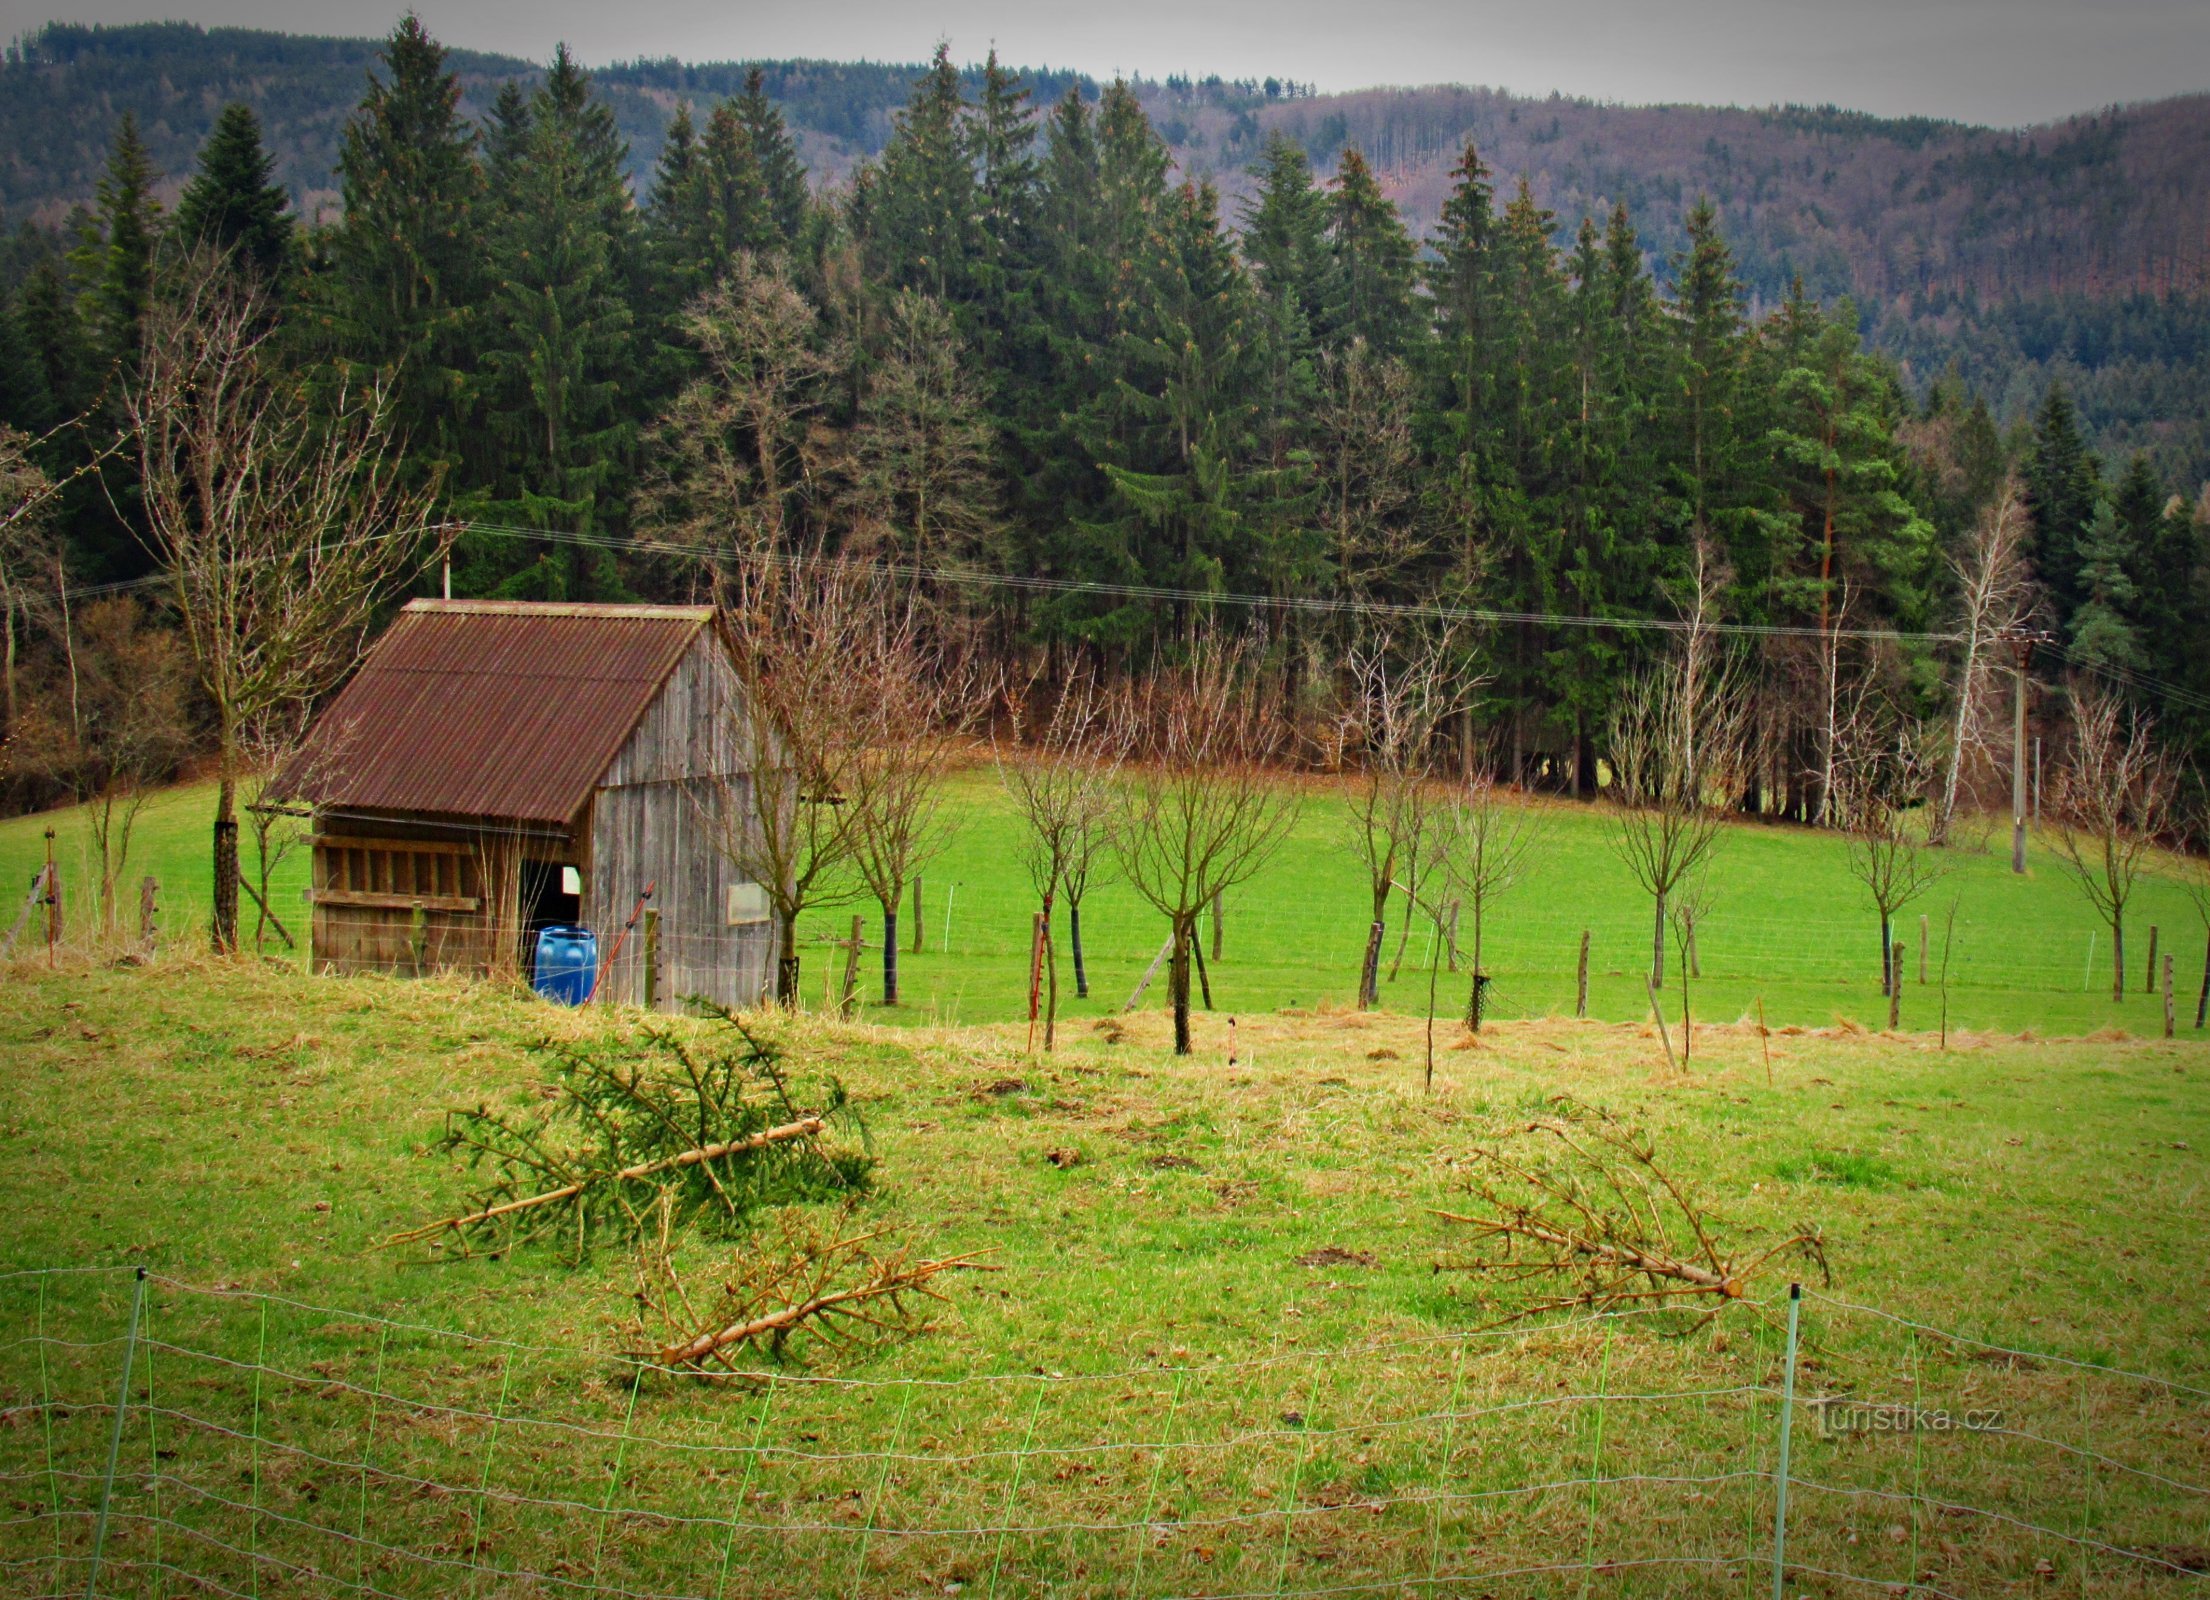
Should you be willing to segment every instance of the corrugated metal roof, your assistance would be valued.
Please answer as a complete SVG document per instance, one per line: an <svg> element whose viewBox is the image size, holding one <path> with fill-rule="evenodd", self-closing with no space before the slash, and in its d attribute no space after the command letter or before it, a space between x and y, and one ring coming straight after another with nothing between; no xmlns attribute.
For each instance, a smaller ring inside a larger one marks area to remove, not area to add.
<svg viewBox="0 0 2210 1600"><path fill-rule="evenodd" d="M282 784L321 805L363 810L412 812L562 825L574 817L683 654L713 617L712 607L593 605L525 602L416 600L409 602L323 716Z"/></svg>

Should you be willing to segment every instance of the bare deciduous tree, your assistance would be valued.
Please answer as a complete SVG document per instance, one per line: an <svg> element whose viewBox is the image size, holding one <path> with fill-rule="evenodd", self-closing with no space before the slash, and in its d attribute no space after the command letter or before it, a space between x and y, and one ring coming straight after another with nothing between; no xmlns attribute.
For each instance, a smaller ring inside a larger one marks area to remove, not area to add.
<svg viewBox="0 0 2210 1600"><path fill-rule="evenodd" d="M853 865L877 901L882 921L883 1004L898 1004L898 908L916 874L948 844L955 826L942 807L944 784L989 696L979 664L929 635L910 598L893 599L881 584L872 586L878 600L845 668L861 680L856 746L847 771Z"/></svg>
<svg viewBox="0 0 2210 1600"><path fill-rule="evenodd" d="M789 1006L798 1003L800 971L796 921L808 907L848 900L856 891L839 880L851 861L857 827L852 778L873 718L867 673L854 669L877 649L884 598L880 581L862 570L828 559L791 561L761 559L737 563L725 576L733 593L732 628L743 700L719 711L739 774L719 780L717 851L763 890L777 931L776 999Z"/></svg>
<svg viewBox="0 0 2210 1600"><path fill-rule="evenodd" d="M1171 922L1170 983L1177 1055L1190 1053L1190 960L1199 912L1219 894L1255 876L1284 841L1300 812L1300 796L1268 769L1284 742L1280 723L1261 695L1254 640L1227 638L1209 628L1199 631L1184 665L1156 668L1127 692L1132 757L1114 791L1110 828L1117 860L1130 887Z"/></svg>
<svg viewBox="0 0 2210 1600"><path fill-rule="evenodd" d="M201 253L187 261L148 312L140 369L124 400L137 445L144 516L213 718L218 766L212 940L218 952L237 946L239 868L236 799L244 764L243 730L271 708L313 701L356 665L376 606L421 567L435 539L427 516L433 490L413 485L404 473L385 392L338 389L321 407L274 359L275 318L266 292L222 259Z"/></svg>
<svg viewBox="0 0 2210 1600"><path fill-rule="evenodd" d="M992 433L973 368L951 315L938 301L909 289L892 299L885 319L883 344L866 385L851 436L854 478L852 552L928 567L947 561L966 563L980 558L999 525Z"/></svg>
<svg viewBox="0 0 2210 1600"><path fill-rule="evenodd" d="M1721 809L1739 795L1745 746L1746 694L1716 628L1715 575L1701 563L1698 589L1685 626L1669 656L1644 666L1624 684L1609 724L1613 847L1653 903L1652 986L1663 984L1669 903L1705 868L1721 831Z"/></svg>
<svg viewBox="0 0 2210 1600"><path fill-rule="evenodd" d="M832 380L844 364L839 341L823 330L818 316L779 260L738 253L720 284L694 300L681 319L684 332L700 354L704 372L678 395L660 428L665 457L647 485L647 502L655 522L705 550L741 555L818 548L822 540L806 515L825 445L820 416L831 398Z"/></svg>
<svg viewBox="0 0 2210 1600"><path fill-rule="evenodd" d="M1933 855L1931 841L1920 822L1933 769L1922 730L1892 712L1857 708L1841 730L1836 768L1836 802L1845 834L1847 863L1873 903L1880 923L1881 993L1888 997L1894 976L1893 931L1895 916L1937 884L1950 869Z"/></svg>
<svg viewBox="0 0 2210 1600"><path fill-rule="evenodd" d="M103 598L77 611L60 595L51 611L59 659L55 680L25 709L14 734L21 766L66 789L79 804L97 865L100 930L112 938L120 924L120 886L127 870L135 827L154 786L170 773L190 742L185 696L190 671L177 634L153 625L138 601L127 597Z"/></svg>
<svg viewBox="0 0 2210 1600"><path fill-rule="evenodd" d="M1951 837L1966 762L1987 747L2000 662L1999 640L2022 624L2031 606L2031 583L2023 552L2030 522L2016 477L2007 479L1995 501L1981 514L1963 549L1950 558L1958 589L1959 653L1955 664L1939 793L1933 805L1928 840L1936 846L1946 845Z"/></svg>
<svg viewBox="0 0 2210 1600"><path fill-rule="evenodd" d="M57 487L32 457L32 439L18 431L0 424L0 655L0 679L4 679L4 731L14 734L19 722L18 673L18 617L29 619L39 575L53 568L54 555L45 524Z"/></svg>
<svg viewBox="0 0 2210 1600"><path fill-rule="evenodd" d="M1406 902L1405 932L1440 847L1439 815L1443 801L1433 782L1439 732L1459 700L1450 691L1446 642L1420 639L1400 653L1398 642L1385 633L1367 637L1352 647L1344 664L1343 705L1327 735L1326 762L1341 774L1348 817L1348 845L1366 870L1371 917L1361 944L1358 996L1361 1009L1378 1004L1380 939L1373 930L1386 928L1389 898L1401 888Z"/></svg>
<svg viewBox="0 0 2210 1600"><path fill-rule="evenodd" d="M1023 695L1012 696L1014 750L997 752L998 777L1024 823L1022 859L1046 922L1045 1050L1054 1048L1057 991L1056 944L1052 937L1057 907L1064 898L1079 998L1088 996L1080 934L1080 903L1103 867L1113 783L1125 746L1125 728L1109 707L1092 674L1084 670L1061 689L1039 739L1021 749Z"/></svg>
<svg viewBox="0 0 2210 1600"><path fill-rule="evenodd" d="M1450 893L1469 915L1471 974L1466 1018L1469 1029L1480 1031L1487 974L1484 953L1485 920L1492 903L1520 883L1541 833L1541 815L1531 805L1511 800L1491 772L1483 770L1467 780L1451 798L1440 822L1440 870Z"/></svg>
<svg viewBox="0 0 2210 1600"><path fill-rule="evenodd" d="M2140 872L2157 839L2168 829L2178 786L2177 767L2157 743L2153 717L2125 706L2111 693L2076 681L2071 688L2073 719L2071 747L2057 774L2052 808L2058 857L2112 932L2113 1000L2122 1000L2125 986L2124 916Z"/></svg>

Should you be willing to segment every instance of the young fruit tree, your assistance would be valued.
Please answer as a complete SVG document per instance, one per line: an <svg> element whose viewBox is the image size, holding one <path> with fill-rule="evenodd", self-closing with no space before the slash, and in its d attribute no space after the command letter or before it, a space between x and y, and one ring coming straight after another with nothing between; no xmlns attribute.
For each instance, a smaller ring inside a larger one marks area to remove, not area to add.
<svg viewBox="0 0 2210 1600"><path fill-rule="evenodd" d="M1665 946L1670 906L1707 866L1720 834L1722 808L1741 791L1747 724L1745 687L1724 653L1706 583L1672 652L1633 673L1616 700L1609 728L1613 848L1653 904L1652 988L1664 983Z"/></svg>
<svg viewBox="0 0 2210 1600"><path fill-rule="evenodd" d="M1378 1005L1380 954L1391 897L1401 890L1405 900L1405 934L1438 851L1442 797L1433 782L1439 731L1457 704L1449 689L1447 642L1421 639L1404 650L1386 633L1353 644L1344 663L1343 704L1328 731L1324 756L1341 775L1348 821L1347 843L1363 867L1370 896L1370 917L1362 938L1357 1002L1362 1010Z"/></svg>
<svg viewBox="0 0 2210 1600"><path fill-rule="evenodd" d="M944 784L990 694L976 660L943 643L926 629L910 590L895 597L885 592L847 670L860 680L862 720L848 770L852 865L878 904L881 916L883 1004L898 1004L898 908L915 876L949 844L954 824L943 808Z"/></svg>
<svg viewBox="0 0 2210 1600"><path fill-rule="evenodd" d="M1170 921L1170 984L1177 1055L1190 1054L1190 964L1199 913L1215 896L1254 877L1283 843L1301 811L1298 793L1268 768L1286 742L1282 724L1262 697L1255 642L1206 629L1198 632L1182 665L1157 667L1127 691L1127 713L1133 734L1129 762L1113 792L1109 826L1117 861L1130 888Z"/></svg>
<svg viewBox="0 0 2210 1600"><path fill-rule="evenodd" d="M1836 799L1850 873L1863 885L1880 922L1881 995L1892 998L1896 971L1893 942L1894 919L1908 906L1934 887L1947 873L1920 821L1932 771L1922 731L1894 715L1861 712L1844 725L1836 768Z"/></svg>
<svg viewBox="0 0 2210 1600"><path fill-rule="evenodd" d="M798 1003L800 971L796 924L804 910L852 898L848 875L856 839L855 772L876 719L866 663L881 646L889 600L881 580L856 566L827 559L785 561L739 558L725 574L742 699L717 711L730 736L735 772L717 780L715 848L735 869L761 888L776 929L776 999L787 1006Z"/></svg>
<svg viewBox="0 0 2210 1600"><path fill-rule="evenodd" d="M416 485L404 471L386 391L339 387L318 402L279 362L277 312L268 292L222 258L201 252L188 259L147 313L138 373L124 393L125 416L136 440L144 522L191 655L215 733L218 787L214 832L212 943L219 953L236 949L239 890L237 795L244 768L244 731L271 708L312 701L332 688L358 662L375 609L432 558L440 536L429 520L433 488Z"/></svg>
<svg viewBox="0 0 2210 1600"><path fill-rule="evenodd" d="M1485 924L1492 905L1522 881L1541 833L1541 814L1528 805L1511 803L1491 771L1481 770L1465 782L1450 799L1440 821L1440 867L1447 894L1457 901L1466 917L1471 971L1466 1017L1467 1026L1477 1034L1482 1023L1487 975L1484 953Z"/></svg>
<svg viewBox="0 0 2210 1600"><path fill-rule="evenodd" d="M1081 899L1096 880L1104 859L1110 796L1124 745L1121 723L1108 714L1109 707L1092 674L1084 671L1062 688L1038 739L1021 749L1026 696L1011 695L1013 749L997 751L998 777L1023 824L1022 861L1042 910L1045 938L1044 1048L1053 1049L1058 986L1053 918L1062 899L1066 907L1078 997L1087 997L1079 923Z"/></svg>
<svg viewBox="0 0 2210 1600"><path fill-rule="evenodd" d="M2178 787L2178 767L2156 741L2154 718L2123 705L2115 694L2077 682L2072 687L2073 726L2070 752L2058 769L2052 807L2058 859L2108 926L2112 934L2113 1000L2123 1000L2126 969L2124 945L2125 910L2154 844L2169 828Z"/></svg>

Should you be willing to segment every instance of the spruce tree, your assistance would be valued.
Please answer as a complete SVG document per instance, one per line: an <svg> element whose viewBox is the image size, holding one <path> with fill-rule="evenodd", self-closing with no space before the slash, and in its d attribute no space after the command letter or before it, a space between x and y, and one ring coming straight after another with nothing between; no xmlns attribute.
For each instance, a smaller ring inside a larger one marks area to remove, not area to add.
<svg viewBox="0 0 2210 1600"><path fill-rule="evenodd" d="M108 361L128 361L135 355L152 288L153 257L160 226L160 208L152 193L157 177L138 130L135 114L127 110L121 119L97 193L97 253L90 279L90 321L101 356Z"/></svg>
<svg viewBox="0 0 2210 1600"><path fill-rule="evenodd" d="M344 215L327 237L328 270L311 281L309 297L337 359L357 376L389 384L395 421L416 471L456 460L467 432L472 395L465 335L486 287L481 272L481 180L474 161L475 137L458 114L460 87L442 48L411 14L402 19L386 42L361 103L346 125L337 164Z"/></svg>
<svg viewBox="0 0 2210 1600"><path fill-rule="evenodd" d="M2076 556L2075 579L2078 601L2066 623L2071 660L2078 665L2130 672L2146 665L2140 635L2132 620L2140 595L2130 569L2128 542L2110 501L2100 498L2073 547Z"/></svg>
<svg viewBox="0 0 2210 1600"><path fill-rule="evenodd" d="M755 65L747 73L744 90L735 103L735 113L745 133L757 172L769 219L782 245L795 244L804 226L808 194L805 171L783 117L764 91L764 73Z"/></svg>
<svg viewBox="0 0 2210 1600"><path fill-rule="evenodd" d="M978 229L975 173L970 156L960 75L949 61L947 45L939 44L928 71L918 80L867 187L856 221L872 267L893 287L915 287L939 300L964 307L970 290L970 266Z"/></svg>
<svg viewBox="0 0 2210 1600"><path fill-rule="evenodd" d="M1413 295L1416 278L1416 248L1392 201L1384 194L1361 152L1350 146L1341 153L1325 207L1340 304L1336 315L1323 330L1323 340L1337 350L1360 338L1379 356L1396 356L1408 347L1418 327Z"/></svg>
<svg viewBox="0 0 2210 1600"><path fill-rule="evenodd" d="M187 246L206 246L224 254L266 283L275 281L290 267L295 227L285 191L271 180L275 162L263 146L258 120L251 108L240 102L226 103L199 155L199 169L181 192L173 234Z"/></svg>
<svg viewBox="0 0 2210 1600"><path fill-rule="evenodd" d="M2066 625L2087 596L2081 574L2083 543L2101 497L2100 469L2081 436L2076 412L2067 388L2060 382L2052 384L2035 418L2033 437L2024 465L2027 504L2034 522L2033 553L2038 573L2048 590L2059 620Z"/></svg>
<svg viewBox="0 0 2210 1600"><path fill-rule="evenodd" d="M629 454L637 424L623 400L636 369L629 295L632 278L632 219L621 167L626 154L608 107L591 97L589 79L563 45L523 115L506 95L495 109L489 175L488 269L492 280L478 353L487 383L485 453L476 460L478 490L471 505L492 517L529 526L588 531L618 523ZM538 552L536 565L514 571L512 558L470 549L468 580L502 594L558 597L619 590L610 560L578 558L566 547Z"/></svg>

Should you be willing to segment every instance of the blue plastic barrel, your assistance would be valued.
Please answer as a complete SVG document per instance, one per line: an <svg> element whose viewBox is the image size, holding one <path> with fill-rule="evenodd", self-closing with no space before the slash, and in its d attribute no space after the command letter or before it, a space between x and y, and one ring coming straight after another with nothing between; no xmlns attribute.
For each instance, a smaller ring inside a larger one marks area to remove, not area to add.
<svg viewBox="0 0 2210 1600"><path fill-rule="evenodd" d="M532 980L535 991L552 1001L577 1007L587 1002L594 991L597 971L597 946L595 934L587 927L568 925L551 925L540 930L535 951Z"/></svg>

